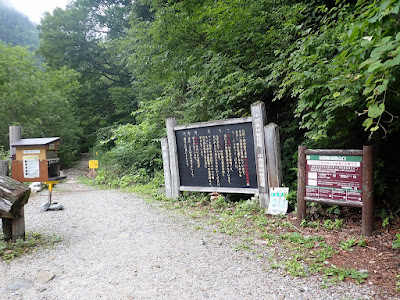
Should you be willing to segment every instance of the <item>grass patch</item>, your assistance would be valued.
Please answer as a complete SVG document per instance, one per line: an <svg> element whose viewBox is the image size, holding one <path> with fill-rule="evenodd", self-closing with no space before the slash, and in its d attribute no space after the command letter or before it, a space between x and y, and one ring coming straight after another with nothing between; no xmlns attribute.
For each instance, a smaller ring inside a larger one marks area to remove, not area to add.
<svg viewBox="0 0 400 300"><path fill-rule="evenodd" d="M0 234L0 259L7 261L11 261L13 259L24 255L32 252L38 249L47 248L53 246L61 241L61 238L54 235L50 236L35 232L27 232L25 240L23 239L19 239L15 241L4 241L3 234Z"/></svg>

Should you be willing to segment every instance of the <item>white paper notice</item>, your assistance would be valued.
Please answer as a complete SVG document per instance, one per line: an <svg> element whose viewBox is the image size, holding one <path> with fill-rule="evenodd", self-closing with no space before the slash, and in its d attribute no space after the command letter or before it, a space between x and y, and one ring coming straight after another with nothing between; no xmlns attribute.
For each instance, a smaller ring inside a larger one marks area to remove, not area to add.
<svg viewBox="0 0 400 300"><path fill-rule="evenodd" d="M288 209L288 202L286 199L287 195L289 192L289 188L285 187L286 188L270 188L270 201L267 212L269 214L275 215L282 214L282 215L286 214L286 213Z"/></svg>
<svg viewBox="0 0 400 300"><path fill-rule="evenodd" d="M39 176L39 161L38 156L23 156L23 164L24 178L38 178Z"/></svg>

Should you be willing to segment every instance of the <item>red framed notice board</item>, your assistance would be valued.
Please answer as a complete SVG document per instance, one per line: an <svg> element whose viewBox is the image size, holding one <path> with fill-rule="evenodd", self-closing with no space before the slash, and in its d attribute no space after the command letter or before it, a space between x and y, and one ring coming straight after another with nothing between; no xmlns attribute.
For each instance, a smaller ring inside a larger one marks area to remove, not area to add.
<svg viewBox="0 0 400 300"><path fill-rule="evenodd" d="M305 197L320 199L327 199L335 201L354 201L362 203L362 156L330 155L306 155L306 186Z"/></svg>
<svg viewBox="0 0 400 300"><path fill-rule="evenodd" d="M306 215L306 201L322 203L330 205L349 206L362 208L362 230L364 235L371 235L373 230L373 147L364 145L363 150L346 150L324 149L308 149L304 146L299 146L298 157L298 180L297 201L298 205L297 216L298 226Z"/></svg>

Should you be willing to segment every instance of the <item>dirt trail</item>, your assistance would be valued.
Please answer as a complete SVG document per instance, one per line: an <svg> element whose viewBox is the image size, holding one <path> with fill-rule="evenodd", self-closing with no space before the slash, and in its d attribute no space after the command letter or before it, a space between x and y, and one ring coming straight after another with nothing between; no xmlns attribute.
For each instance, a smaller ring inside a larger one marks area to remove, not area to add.
<svg viewBox="0 0 400 300"><path fill-rule="evenodd" d="M76 178L80 171L76 169L67 173L67 181L56 186L53 192L53 200L57 201L66 208L62 211L40 212L40 206L47 201L48 191L32 196L25 208L27 231L39 232L58 235L63 240L53 249L43 249L8 263L0 261L0 299L268 299L373 299L374 292L367 286L346 285L327 289L320 288L320 282L309 278L303 279L283 277L274 270L266 269L265 262L245 251L234 251L235 239L215 232L202 223L203 230L196 230L195 221L150 205L135 195L112 190L100 190L79 184Z"/></svg>

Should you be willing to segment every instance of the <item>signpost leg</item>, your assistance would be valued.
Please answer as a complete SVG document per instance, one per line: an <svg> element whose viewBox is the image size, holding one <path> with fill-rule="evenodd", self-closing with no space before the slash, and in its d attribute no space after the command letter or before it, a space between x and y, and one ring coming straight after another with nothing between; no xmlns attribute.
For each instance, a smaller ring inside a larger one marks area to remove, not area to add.
<svg viewBox="0 0 400 300"><path fill-rule="evenodd" d="M373 172L374 168L373 157L373 146L363 146L363 185L362 183L363 190L362 197L363 201L362 214L362 231L363 235L368 236L372 235L373 229Z"/></svg>
<svg viewBox="0 0 400 300"><path fill-rule="evenodd" d="M177 124L176 118L170 118L166 120L166 124L168 144L170 162L171 178L171 199L178 199L180 195L180 180L179 173L178 156L176 140L176 136L174 128Z"/></svg>
<svg viewBox="0 0 400 300"><path fill-rule="evenodd" d="M306 168L306 158L305 154L306 146L299 146L298 149L298 172L297 195L297 224L299 227L306 214L306 203L304 199L305 195L305 190Z"/></svg>
<svg viewBox="0 0 400 300"><path fill-rule="evenodd" d="M266 154L267 160L267 169L269 184L269 188L276 187L281 187L282 181L281 155L280 143L279 126L273 123L271 123L264 127L265 135Z"/></svg>
<svg viewBox="0 0 400 300"><path fill-rule="evenodd" d="M19 212L20 218L15 218L11 219L12 233L12 240L14 241L18 239L25 239L25 226L24 211L24 207L22 207Z"/></svg>
<svg viewBox="0 0 400 300"><path fill-rule="evenodd" d="M171 176L170 161L169 152L168 141L166 137L162 137L164 138L161 138L161 144L162 152L163 164L164 174L165 190L166 198L170 199L171 197L171 189L172 191L171 182Z"/></svg>
<svg viewBox="0 0 400 300"><path fill-rule="evenodd" d="M264 208L268 208L269 204L269 190L268 181L267 166L266 151L265 142L264 127L266 123L266 115L265 104L262 102L257 102L251 105L251 109L252 121L254 140L254 148L256 165L258 186L259 194L260 205Z"/></svg>

